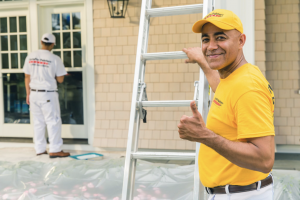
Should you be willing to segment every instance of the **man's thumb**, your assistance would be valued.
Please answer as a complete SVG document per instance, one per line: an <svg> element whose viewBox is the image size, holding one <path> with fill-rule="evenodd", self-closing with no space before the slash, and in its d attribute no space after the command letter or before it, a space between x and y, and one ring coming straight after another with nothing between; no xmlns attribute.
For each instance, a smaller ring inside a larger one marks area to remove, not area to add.
<svg viewBox="0 0 300 200"><path fill-rule="evenodd" d="M199 115L199 111L198 113L196 102L194 101L193 100L190 104L191 109L193 113L194 118L195 117L198 117Z"/></svg>

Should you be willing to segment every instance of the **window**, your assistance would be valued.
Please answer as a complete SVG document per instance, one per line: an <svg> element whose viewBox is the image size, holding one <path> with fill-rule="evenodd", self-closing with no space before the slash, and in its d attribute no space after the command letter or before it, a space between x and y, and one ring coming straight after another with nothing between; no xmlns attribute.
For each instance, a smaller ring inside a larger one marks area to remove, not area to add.
<svg viewBox="0 0 300 200"><path fill-rule="evenodd" d="M28 46L27 31L26 16L14 16L10 17L0 17L0 36L1 50L0 63L2 69L18 69L23 68L24 62L28 53Z"/></svg>
<svg viewBox="0 0 300 200"><path fill-rule="evenodd" d="M56 44L54 48L53 53L59 56L62 60L65 66L65 67L69 68L82 67L82 56L81 33L81 19L80 12L73 13L64 13L52 14L52 31L56 38Z"/></svg>
<svg viewBox="0 0 300 200"><path fill-rule="evenodd" d="M25 123L29 124L30 122L29 107L26 102L26 91L24 81L24 73L3 73L2 76L3 82L4 114L4 122L7 123Z"/></svg>
<svg viewBox="0 0 300 200"><path fill-rule="evenodd" d="M62 123L65 124L84 124L83 102L83 91L82 76L82 72L68 72L68 75L65 76L65 79L63 83L58 85L59 98L61 113Z"/></svg>

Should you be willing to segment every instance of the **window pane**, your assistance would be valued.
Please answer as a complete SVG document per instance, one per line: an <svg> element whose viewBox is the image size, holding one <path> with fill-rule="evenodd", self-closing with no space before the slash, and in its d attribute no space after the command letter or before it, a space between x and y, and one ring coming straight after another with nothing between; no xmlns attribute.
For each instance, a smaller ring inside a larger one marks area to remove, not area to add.
<svg viewBox="0 0 300 200"><path fill-rule="evenodd" d="M73 53L74 63L74 67L82 67L82 51L74 51Z"/></svg>
<svg viewBox="0 0 300 200"><path fill-rule="evenodd" d="M11 50L18 50L17 35L12 35L11 34L10 39Z"/></svg>
<svg viewBox="0 0 300 200"><path fill-rule="evenodd" d="M56 46L55 44L54 49L60 49L61 47L60 33L53 33L53 34L56 38Z"/></svg>
<svg viewBox="0 0 300 200"><path fill-rule="evenodd" d="M27 53L22 53L20 54L21 58L21 68L23 68L25 62L26 56L27 58Z"/></svg>
<svg viewBox="0 0 300 200"><path fill-rule="evenodd" d="M63 48L71 48L71 42L70 33L63 33Z"/></svg>
<svg viewBox="0 0 300 200"><path fill-rule="evenodd" d="M17 69L18 67L18 53L12 53L11 56L11 68L13 69Z"/></svg>
<svg viewBox="0 0 300 200"><path fill-rule="evenodd" d="M70 14L68 13L63 13L62 16L62 22L63 30L70 30Z"/></svg>
<svg viewBox="0 0 300 200"><path fill-rule="evenodd" d="M64 51L63 53L64 63L65 67L71 67L72 66L71 63L71 51Z"/></svg>
<svg viewBox="0 0 300 200"><path fill-rule="evenodd" d="M77 13L72 13L73 27L73 29L81 29L81 22L80 13L79 12Z"/></svg>
<svg viewBox="0 0 300 200"><path fill-rule="evenodd" d="M10 28L10 32L12 33L13 32L17 32L17 21L16 17L11 17L9 18Z"/></svg>
<svg viewBox="0 0 300 200"><path fill-rule="evenodd" d="M1 50L4 51L8 51L8 36L1 36Z"/></svg>
<svg viewBox="0 0 300 200"><path fill-rule="evenodd" d="M65 124L84 124L83 103L83 89L82 76L82 72L68 72L68 76L65 76L64 81L62 84L58 84L59 100L61 111L61 115L62 123Z"/></svg>
<svg viewBox="0 0 300 200"><path fill-rule="evenodd" d="M55 30L60 30L60 14L52 14L52 28L53 32Z"/></svg>
<svg viewBox="0 0 300 200"><path fill-rule="evenodd" d="M73 48L81 48L81 32L73 32Z"/></svg>
<svg viewBox="0 0 300 200"><path fill-rule="evenodd" d="M61 52L59 51L54 51L53 54L54 54L61 58Z"/></svg>
<svg viewBox="0 0 300 200"><path fill-rule="evenodd" d="M27 35L20 35L20 50L27 50Z"/></svg>
<svg viewBox="0 0 300 200"><path fill-rule="evenodd" d="M3 54L1 55L2 59L2 69L8 69L9 67L9 65L8 54Z"/></svg>
<svg viewBox="0 0 300 200"><path fill-rule="evenodd" d="M24 73L4 73L3 76L3 88L4 94L3 92L4 102L4 118L5 116L4 122L7 123L25 123L29 124L30 122L29 107L26 103L26 92L24 84Z"/></svg>
<svg viewBox="0 0 300 200"><path fill-rule="evenodd" d="M23 17L19 17L19 32L26 32L27 31L26 22L26 18L24 15Z"/></svg>
<svg viewBox="0 0 300 200"><path fill-rule="evenodd" d="M0 32L3 33L7 33L7 18L0 18Z"/></svg>

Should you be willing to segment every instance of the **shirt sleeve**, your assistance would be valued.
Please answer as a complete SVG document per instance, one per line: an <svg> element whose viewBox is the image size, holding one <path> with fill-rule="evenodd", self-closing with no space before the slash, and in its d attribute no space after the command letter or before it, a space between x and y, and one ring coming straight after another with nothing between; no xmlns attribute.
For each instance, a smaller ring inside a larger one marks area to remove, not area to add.
<svg viewBox="0 0 300 200"><path fill-rule="evenodd" d="M237 102L235 107L235 111L237 126L237 139L241 139L261 137L272 135L275 135L274 126L273 111L273 102L268 95L263 92L255 91L251 91L242 95Z"/></svg>
<svg viewBox="0 0 300 200"><path fill-rule="evenodd" d="M26 74L29 74L30 76L29 62L28 55L25 60L23 68L23 72Z"/></svg>
<svg viewBox="0 0 300 200"><path fill-rule="evenodd" d="M57 66L56 75L57 77L66 75L67 73L65 69L65 67L60 58L58 56L56 60Z"/></svg>

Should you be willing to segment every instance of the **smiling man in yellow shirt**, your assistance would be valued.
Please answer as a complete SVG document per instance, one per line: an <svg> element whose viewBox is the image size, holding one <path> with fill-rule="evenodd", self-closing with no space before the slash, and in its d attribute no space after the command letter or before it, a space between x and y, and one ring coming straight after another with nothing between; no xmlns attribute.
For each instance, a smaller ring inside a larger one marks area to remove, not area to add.
<svg viewBox="0 0 300 200"><path fill-rule="evenodd" d="M257 66L252 65L245 60L243 49L246 39L240 19L231 11L219 9L210 13L202 20L197 21L192 28L195 33L202 33L202 52L200 47L183 49L189 58L185 63L198 63L203 70L215 94L207 119L206 126L193 100L191 104L193 116L183 116L178 125L180 138L201 143L199 158L199 171L201 181L210 195L210 199L219 200L223 199L238 200L273 200L273 180L270 172L273 166L275 150L273 116L275 99L272 88Z"/></svg>

